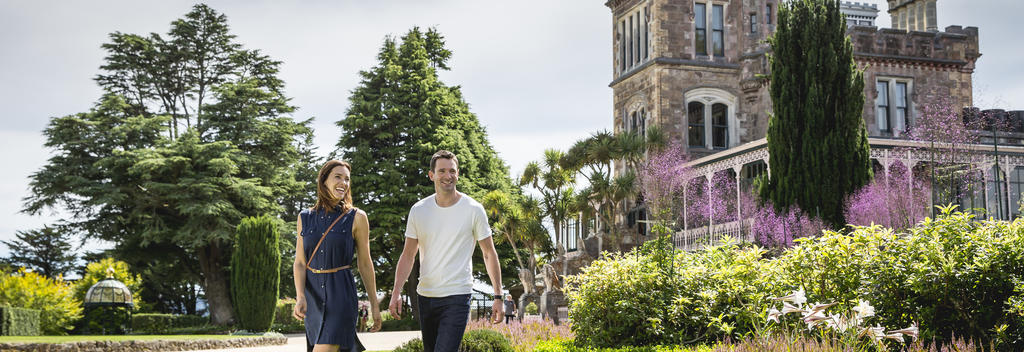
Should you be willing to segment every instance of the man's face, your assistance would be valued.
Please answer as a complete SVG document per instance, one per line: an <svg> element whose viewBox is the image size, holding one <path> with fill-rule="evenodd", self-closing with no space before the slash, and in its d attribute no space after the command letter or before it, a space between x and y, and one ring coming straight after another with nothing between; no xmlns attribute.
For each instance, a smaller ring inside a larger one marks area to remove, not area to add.
<svg viewBox="0 0 1024 352"><path fill-rule="evenodd" d="M442 192L446 193L455 192L458 178L458 167L457 163L450 159L439 158L435 162L435 168L428 173L429 177L434 183L436 192Z"/></svg>

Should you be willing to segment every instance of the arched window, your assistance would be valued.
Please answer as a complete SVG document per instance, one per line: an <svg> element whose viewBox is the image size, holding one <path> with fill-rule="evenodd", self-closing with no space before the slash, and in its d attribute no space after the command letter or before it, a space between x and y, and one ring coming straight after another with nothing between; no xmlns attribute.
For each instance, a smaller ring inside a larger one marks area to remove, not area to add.
<svg viewBox="0 0 1024 352"><path fill-rule="evenodd" d="M723 90L710 88L698 88L685 93L685 98L687 109L687 133L688 145L691 147L711 149L726 149L738 145L738 137L736 116L737 100L735 96Z"/></svg>
<svg viewBox="0 0 1024 352"><path fill-rule="evenodd" d="M636 133L640 136L646 138L646 124L648 117L646 109L641 103L635 103L631 109L632 111L623 122L623 131L632 132Z"/></svg>

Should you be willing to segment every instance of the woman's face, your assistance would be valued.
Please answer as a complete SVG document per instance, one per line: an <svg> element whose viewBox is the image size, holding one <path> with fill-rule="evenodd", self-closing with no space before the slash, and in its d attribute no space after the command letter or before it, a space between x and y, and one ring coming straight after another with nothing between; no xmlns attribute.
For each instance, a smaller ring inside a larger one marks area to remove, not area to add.
<svg viewBox="0 0 1024 352"><path fill-rule="evenodd" d="M346 167L338 165L332 169L324 183L335 199L343 199L349 190L350 182L350 171Z"/></svg>

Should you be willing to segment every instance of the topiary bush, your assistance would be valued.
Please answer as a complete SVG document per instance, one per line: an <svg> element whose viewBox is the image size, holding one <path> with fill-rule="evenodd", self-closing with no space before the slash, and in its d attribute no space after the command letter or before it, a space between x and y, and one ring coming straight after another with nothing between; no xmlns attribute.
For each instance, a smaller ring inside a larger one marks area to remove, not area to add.
<svg viewBox="0 0 1024 352"><path fill-rule="evenodd" d="M19 308L7 306L0 306L0 336L35 336L40 335L40 311L33 309Z"/></svg>
<svg viewBox="0 0 1024 352"><path fill-rule="evenodd" d="M539 309L536 303L534 302L530 302L524 309L525 314L534 315L538 314Z"/></svg>
<svg viewBox="0 0 1024 352"><path fill-rule="evenodd" d="M232 302L237 313L240 328L250 331L268 331L273 324L279 287L281 258L279 254L277 223L270 217L266 215L258 217L250 217L243 219L237 227L233 253L231 259L231 286Z"/></svg>
<svg viewBox="0 0 1024 352"><path fill-rule="evenodd" d="M35 309L40 311L40 328L43 334L50 335L64 335L73 327L73 323L81 317L82 309L81 302L75 298L72 287L59 276L54 279L47 278L33 272L29 272L23 268L13 273L0 273L0 306L9 306L23 308Z"/></svg>
<svg viewBox="0 0 1024 352"><path fill-rule="evenodd" d="M297 333L304 332L305 330L304 322L295 318L292 314L294 306L296 302L292 297L278 300L275 313L274 323L271 330L283 333Z"/></svg>
<svg viewBox="0 0 1024 352"><path fill-rule="evenodd" d="M191 315L159 314L136 314L132 316L131 323L132 332L144 334L167 334L177 330L202 328L209 324L210 320L206 317Z"/></svg>

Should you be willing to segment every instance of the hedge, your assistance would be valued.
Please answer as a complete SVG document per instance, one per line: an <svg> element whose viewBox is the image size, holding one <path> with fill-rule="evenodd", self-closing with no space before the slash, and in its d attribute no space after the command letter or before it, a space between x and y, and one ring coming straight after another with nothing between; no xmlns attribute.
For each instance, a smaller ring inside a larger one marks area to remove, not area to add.
<svg viewBox="0 0 1024 352"><path fill-rule="evenodd" d="M41 334L40 325L40 310L13 307L7 306L0 306L0 336L37 336Z"/></svg>
<svg viewBox="0 0 1024 352"><path fill-rule="evenodd" d="M155 334L163 334L168 333L175 329L193 328L203 326L209 322L209 318L193 315L155 314L134 314L132 318L131 326L134 333Z"/></svg>

